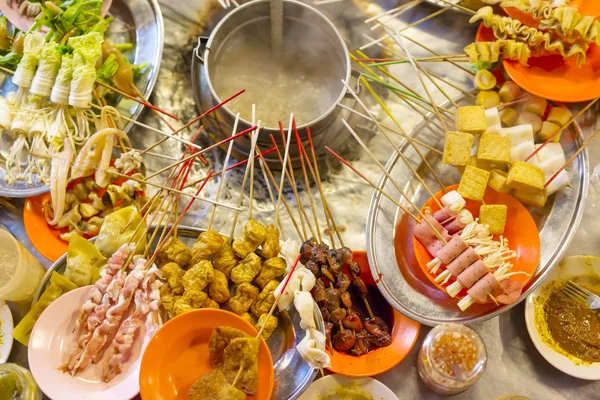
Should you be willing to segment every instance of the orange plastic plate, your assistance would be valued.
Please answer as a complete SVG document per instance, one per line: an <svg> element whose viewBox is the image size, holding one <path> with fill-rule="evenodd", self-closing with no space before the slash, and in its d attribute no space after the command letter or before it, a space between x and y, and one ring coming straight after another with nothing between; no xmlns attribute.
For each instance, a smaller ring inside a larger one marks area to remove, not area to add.
<svg viewBox="0 0 600 400"><path fill-rule="evenodd" d="M28 237L35 248L44 256L51 261L55 261L68 251L68 243L60 238L60 234L69 230L60 230L54 229L47 224L44 214L44 204L51 202L50 192L36 197L27 198L24 207L24 224Z"/></svg>
<svg viewBox="0 0 600 400"><path fill-rule="evenodd" d="M540 57L532 57L529 61L529 67L524 66L516 61L504 60L503 65L510 78L522 88L532 94L546 99L563 102L579 102L586 101L600 97L600 50L592 43L588 52L586 62L581 68L577 67L574 58L564 61L560 55L552 55ZM591 15L596 17L600 15L600 1L594 0L581 1L579 12L583 15ZM507 8L505 12L528 25L533 24L537 25L531 16L513 8ZM476 41L496 41L492 31L481 24L477 32Z"/></svg>
<svg viewBox="0 0 600 400"><path fill-rule="evenodd" d="M512 276L511 279L520 282L525 286L533 276L537 268L540 254L540 239L538 230L535 222L526 208L515 198L509 194L499 193L488 187L484 197L486 204L502 204L507 205L507 222L503 236L508 239L509 248L516 251L516 259L513 259L513 272L521 271L526 272L529 276L521 274ZM446 289L435 281L435 276L428 271L426 264L433 259L425 247L417 240L413 240L413 246L416 258L420 267L429 280L438 288L446 293ZM466 208L477 218L479 213L480 202L467 200ZM433 199L429 199L422 208L428 207L434 212L440 209ZM466 288L455 298L460 299L466 294ZM447 188L447 191L455 190L459 185L454 185ZM445 194L441 191L434 196L439 199Z"/></svg>
<svg viewBox="0 0 600 400"><path fill-rule="evenodd" d="M372 376L386 372L398 364L406 357L413 347L418 337L421 325L401 314L390 306L393 312L392 343L390 346L376 349L362 356L355 356L333 349L333 354L331 354L331 364L330 371L347 376L360 377ZM353 251L353 260L359 263L361 270L361 278L366 284L370 286L370 290L376 290L375 282L371 274L367 258L366 252L362 251Z"/></svg>
<svg viewBox="0 0 600 400"><path fill-rule="evenodd" d="M235 314L229 311L214 309L200 309L185 313L172 319L162 326L148 344L143 354L140 372L140 393L142 399L181 400L187 400L189 389L195 381L213 369L208 352L208 343L213 329L219 326L227 326L239 329L255 337L257 333L255 328ZM274 372L272 358L265 341L261 338L258 360L259 368L259 379L258 392L256 396L249 396L248 399L267 400L271 398L274 382Z"/></svg>

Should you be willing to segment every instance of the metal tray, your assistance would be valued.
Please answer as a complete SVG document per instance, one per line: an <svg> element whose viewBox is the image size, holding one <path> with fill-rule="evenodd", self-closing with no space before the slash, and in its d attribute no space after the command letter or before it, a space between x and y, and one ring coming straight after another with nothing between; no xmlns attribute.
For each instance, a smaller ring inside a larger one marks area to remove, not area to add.
<svg viewBox="0 0 600 400"><path fill-rule="evenodd" d="M150 96L157 79L162 58L164 35L163 19L157 0L114 0L109 13L115 17L107 36L117 42L131 42L135 44L135 53L130 57L130 61L137 64L147 63L149 67L137 83L138 87L146 99ZM47 192L51 189L38 181L36 176L33 177L33 185L27 182L19 181L12 185L8 184L4 179L6 171L2 168L4 164L0 162L0 196L16 198L22 198L36 196ZM143 106L138 103L128 99L122 98L116 106L121 115L137 119L143 110ZM0 85L0 95L5 96L10 92L18 89L12 83L10 76L5 76ZM7 149L10 145L5 134L1 136L2 149ZM124 128L125 132L129 131L133 125L130 121ZM115 22L116 20L123 21L124 23Z"/></svg>
<svg viewBox="0 0 600 400"><path fill-rule="evenodd" d="M434 5L444 8L449 6L449 4L436 0L424 0L427 2ZM459 13L467 15L471 15L471 14L465 11L454 7L450 9L452 10ZM455 4L459 4L463 0L448 0Z"/></svg>
<svg viewBox="0 0 600 400"><path fill-rule="evenodd" d="M279 325L267 342L274 364L274 374L275 384L271 399L284 400L293 400L300 396L316 377L318 370L312 368L305 362L296 350L296 347L304 337L305 332L300 326L300 317L298 312L292 307L289 313L283 312L279 314ZM52 272L63 274L66 268L66 254L58 259L48 270L42 279L33 297L32 305L36 303L43 292L49 285ZM206 230L198 228L178 226L178 237L190 248L199 235ZM318 328L324 335L325 331L323 317L318 307L315 303L314 316ZM155 228L150 228L151 234ZM95 237L89 240L95 242ZM158 240L158 234L154 246Z"/></svg>
<svg viewBox="0 0 600 400"><path fill-rule="evenodd" d="M508 306L494 307L476 305L461 313L454 299L433 286L421 271L414 256L412 246L412 222L408 216L388 199L375 191L371 200L367 222L367 251L372 274L376 279L378 288L389 303L403 314L426 325L433 326L443 323L470 323L484 321L507 311L526 298L542 281L558 263L573 238L582 218L589 186L588 153L585 149L571 164L569 172L573 189L568 188L552 196L544 208L528 208L536 223L540 233L541 245L540 261L535 274L525 288L518 302ZM421 206L430 196L397 154L393 154L385 168L417 206ZM411 131L411 135L439 149L443 148L443 133L435 129L428 120L424 120ZM424 154L446 185L457 183L460 177L456 168L442 163L440 155L431 151ZM432 190L437 190L436 183L412 147L405 143L400 147ZM583 135L579 126L575 123L575 135L565 130L560 141L568 159L583 142ZM383 173L377 183L385 192L398 199L403 198ZM464 105L468 104L467 99L463 98L458 103ZM395 240L404 244L395 249ZM402 199L401 203L409 208L408 202Z"/></svg>

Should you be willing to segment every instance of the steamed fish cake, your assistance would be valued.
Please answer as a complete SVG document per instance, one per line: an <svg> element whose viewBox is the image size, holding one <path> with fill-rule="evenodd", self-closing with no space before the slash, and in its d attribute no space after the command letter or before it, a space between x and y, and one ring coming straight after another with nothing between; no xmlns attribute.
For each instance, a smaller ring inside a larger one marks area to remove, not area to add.
<svg viewBox="0 0 600 400"><path fill-rule="evenodd" d="M188 400L243 400L247 398L246 394L229 383L221 369L215 369L197 380L192 386L188 394Z"/></svg>
<svg viewBox="0 0 600 400"><path fill-rule="evenodd" d="M246 338L251 336L240 330L235 328L224 326L219 326L212 331L209 343L209 352L211 361L214 367L223 363L223 353L226 347L230 344L233 339L240 338Z"/></svg>

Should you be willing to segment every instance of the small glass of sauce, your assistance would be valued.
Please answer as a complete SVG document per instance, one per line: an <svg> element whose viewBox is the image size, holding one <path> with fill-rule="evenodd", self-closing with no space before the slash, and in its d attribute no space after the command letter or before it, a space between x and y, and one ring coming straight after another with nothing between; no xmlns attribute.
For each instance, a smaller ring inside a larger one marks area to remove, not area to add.
<svg viewBox="0 0 600 400"><path fill-rule="evenodd" d="M417 362L418 372L424 383L432 390L443 395L452 395L460 393L466 390L478 380L484 372L487 360L485 346L479 335L471 329L463 325L453 324L442 324L432 329L427 336L420 350Z"/></svg>

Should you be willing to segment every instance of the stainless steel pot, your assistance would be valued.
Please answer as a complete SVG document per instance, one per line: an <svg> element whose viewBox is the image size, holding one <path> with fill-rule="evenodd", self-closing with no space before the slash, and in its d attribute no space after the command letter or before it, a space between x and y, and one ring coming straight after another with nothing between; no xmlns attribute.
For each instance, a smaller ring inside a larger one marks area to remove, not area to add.
<svg viewBox="0 0 600 400"><path fill-rule="evenodd" d="M348 120L350 112L337 106L339 102L353 108L354 102L351 98L346 98L346 90L341 81L348 82L351 76L351 65L346 44L336 27L321 12L306 4L293 0L283 0L284 20L295 19L307 24L310 28L321 32L325 43L330 43L330 52L338 55L339 65L328 65L327 68L339 69L339 79L331 84L332 90L339 90L337 100L311 122L298 126L299 132L303 141L307 141L305 129L309 126L317 152L326 144L334 147L345 140L347 133L340 121L342 117ZM200 113L216 105L222 100L215 91L211 81L216 65L216 55L221 45L243 25L269 16L270 0L256 0L236 8L222 19L214 29L209 37L200 37L194 52L192 68L192 79L194 87L194 96ZM225 105L205 119L203 123L209 131L222 138L230 137L235 116L233 112ZM262 128L257 143L263 151L273 146L268 135L273 134L281 149L283 149L278 129ZM234 150L242 156L247 156L250 149L250 135L235 140ZM299 161L297 147L290 145L290 155L292 162ZM238 132L251 126L250 121L240 118ZM276 153L272 153L265 159L275 165L279 163ZM286 127L289 122L283 121Z"/></svg>

